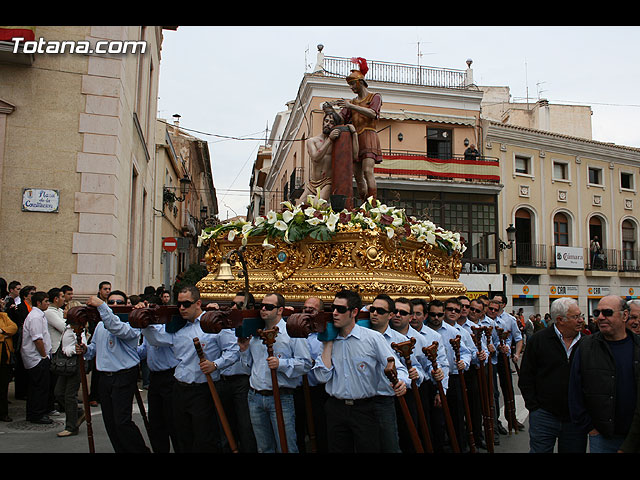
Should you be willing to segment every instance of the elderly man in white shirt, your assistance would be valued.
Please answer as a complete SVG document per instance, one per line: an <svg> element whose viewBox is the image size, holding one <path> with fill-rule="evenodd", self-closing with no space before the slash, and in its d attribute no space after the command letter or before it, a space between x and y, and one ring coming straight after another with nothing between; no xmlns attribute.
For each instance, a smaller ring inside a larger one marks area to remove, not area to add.
<svg viewBox="0 0 640 480"><path fill-rule="evenodd" d="M49 305L48 293L38 291L31 296L32 309L24 321L21 348L21 355L28 377L28 387L26 407L26 418L29 422L39 424L51 424L52 420L47 415L49 408L48 395L50 379L50 363L51 341L46 318L44 313Z"/></svg>

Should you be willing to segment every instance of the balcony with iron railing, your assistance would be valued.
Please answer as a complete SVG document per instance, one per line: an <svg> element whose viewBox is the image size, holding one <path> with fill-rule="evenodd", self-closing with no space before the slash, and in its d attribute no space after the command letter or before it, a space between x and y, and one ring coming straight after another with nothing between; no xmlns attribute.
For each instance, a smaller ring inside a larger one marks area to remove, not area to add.
<svg viewBox="0 0 640 480"><path fill-rule="evenodd" d="M451 155L443 156L427 154L419 152L385 150L382 154L383 162L374 167L374 172L377 177L388 177L417 178L433 180L442 180L466 182L479 182L500 183L500 167L498 158L482 156L471 159L458 155Z"/></svg>
<svg viewBox="0 0 640 480"><path fill-rule="evenodd" d="M511 262L511 267L522 267L547 268L546 245L542 244L533 244L518 242L512 248L513 256Z"/></svg>
<svg viewBox="0 0 640 480"><path fill-rule="evenodd" d="M578 247L577 250L581 251L584 259L581 267L574 269L589 272L607 272L611 273L624 272L640 275L640 251L631 250L603 249L596 255L587 248ZM523 267L548 268L552 270L566 268L559 265L556 257L556 246L548 246L550 253L547 260L547 246L542 244L533 244L521 242L516 242L513 247L510 265L513 268Z"/></svg>
<svg viewBox="0 0 640 480"><path fill-rule="evenodd" d="M415 65L394 63L371 60L366 61L369 69L366 75L366 80L413 85L461 89L468 87L465 71L461 70ZM350 58L334 57L326 56L324 60L322 73L326 76L345 78L356 67Z"/></svg>

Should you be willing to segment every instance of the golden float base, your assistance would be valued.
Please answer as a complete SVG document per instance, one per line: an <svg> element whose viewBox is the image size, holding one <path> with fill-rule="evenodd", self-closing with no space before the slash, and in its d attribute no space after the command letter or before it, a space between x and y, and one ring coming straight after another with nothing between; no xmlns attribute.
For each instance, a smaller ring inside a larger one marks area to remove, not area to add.
<svg viewBox="0 0 640 480"><path fill-rule="evenodd" d="M466 287L458 280L461 269L461 254L455 251L450 255L436 246L404 238L389 238L379 231L354 228L343 228L329 241L319 241L309 238L290 244L278 239L268 239L273 248L263 246L264 237L249 237L245 248L244 255L249 275L249 288L257 302L270 292L280 292L285 298L288 305L302 303L308 298L314 296L326 301L332 301L336 292L345 289L357 291L365 303L370 302L380 293L385 293L393 297L422 298L428 301L466 294ZM237 280L227 282L216 280L219 264L230 251L240 248L242 241L238 238L231 242L224 238L211 238L209 242L209 249L205 257L209 274L197 283L203 300L216 301L230 301L237 292L244 290L245 285L239 260L231 266Z"/></svg>

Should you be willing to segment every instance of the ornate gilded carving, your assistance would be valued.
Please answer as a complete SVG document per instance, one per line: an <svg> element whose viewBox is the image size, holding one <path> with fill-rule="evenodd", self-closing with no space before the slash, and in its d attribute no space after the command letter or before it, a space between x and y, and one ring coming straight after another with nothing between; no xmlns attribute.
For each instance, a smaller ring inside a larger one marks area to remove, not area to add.
<svg viewBox="0 0 640 480"><path fill-rule="evenodd" d="M287 243L279 239L269 240L270 245L267 249L263 244L264 237L249 237L244 254L249 272L250 292L258 299L270 292L277 291L284 295L288 302L302 302L312 295L330 301L336 292L343 289L357 290L367 303L380 293L411 298L424 298L428 300L463 294L467 290L458 280L461 269L461 255L455 251L451 256L427 243L403 239L389 238L383 233L355 228L339 229L333 240L324 242L308 239L294 243ZM211 239L205 258L209 274L198 283L203 299L217 301L230 299L236 292L244 288L243 280L224 282L215 280L219 264L225 254L240 246L240 238L233 241ZM232 265L232 270L236 276L241 272L240 265Z"/></svg>

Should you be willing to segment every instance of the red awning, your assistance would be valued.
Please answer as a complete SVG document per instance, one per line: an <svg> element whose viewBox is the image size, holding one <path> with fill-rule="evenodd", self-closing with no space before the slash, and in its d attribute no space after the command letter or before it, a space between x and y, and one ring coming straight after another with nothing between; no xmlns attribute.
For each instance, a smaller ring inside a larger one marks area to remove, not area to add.
<svg viewBox="0 0 640 480"><path fill-rule="evenodd" d="M35 38L35 26L0 26L0 41L12 41L12 39L16 37L25 39L23 41L33 41Z"/></svg>

